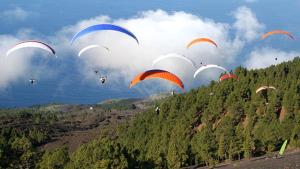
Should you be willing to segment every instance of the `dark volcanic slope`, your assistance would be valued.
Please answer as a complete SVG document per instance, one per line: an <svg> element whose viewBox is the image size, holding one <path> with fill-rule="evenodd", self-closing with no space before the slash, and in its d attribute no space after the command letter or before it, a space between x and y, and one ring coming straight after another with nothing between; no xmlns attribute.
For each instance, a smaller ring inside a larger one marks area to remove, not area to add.
<svg viewBox="0 0 300 169"><path fill-rule="evenodd" d="M137 113L141 112L152 104L152 99L119 99L117 100L111 100L95 105L59 105L35 106L30 108L18 109L0 109L0 129L7 128L14 128L25 133L29 133L29 131L36 130L46 133L49 138L39 145L39 150L51 150L58 147L67 146L70 152L75 151L81 144L89 142L98 137L102 132L111 133L110 135L114 135L115 128L121 123L132 118Z"/></svg>

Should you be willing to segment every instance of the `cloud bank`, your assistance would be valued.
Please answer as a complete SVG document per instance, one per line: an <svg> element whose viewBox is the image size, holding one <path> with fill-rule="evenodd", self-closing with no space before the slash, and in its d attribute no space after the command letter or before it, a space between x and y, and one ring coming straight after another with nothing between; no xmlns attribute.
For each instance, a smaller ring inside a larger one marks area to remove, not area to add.
<svg viewBox="0 0 300 169"><path fill-rule="evenodd" d="M269 66L278 64L285 61L289 61L293 59L294 57L299 56L300 56L300 52L293 51L287 52L281 50L268 47L264 47L262 48L256 49L251 52L248 57L248 58L243 65L247 68L250 69L254 69L265 68Z"/></svg>
<svg viewBox="0 0 300 169"><path fill-rule="evenodd" d="M182 54L191 59L200 67L200 63L207 64L218 64L227 67L234 63L240 52L244 47L246 43L250 42L258 36L264 27L263 24L259 23L256 17L249 8L241 7L234 12L235 21L233 24L217 22L211 19L203 18L184 12L178 12L168 13L162 10L148 11L143 12L133 18L113 20L107 16L101 16L81 21L74 25L65 28L58 33L59 39L64 42L59 48L66 48L70 49L69 44L70 37L80 30L90 25L101 23L110 23L122 26L132 31L139 39L141 45L137 45L134 40L120 33L104 31L93 34L82 38L75 42L74 46L70 52L75 57L78 51L83 48L94 43L110 47L110 52L96 48L87 52L80 58L85 64L85 71L84 77L93 77L91 69L97 67L105 71L111 77L115 84L120 85L129 84L131 78L141 72L151 68L152 61L162 55L170 53L175 53ZM161 62L154 67L164 69L176 74L185 82L186 86L190 87L199 83L194 80L192 76L195 70L188 65L175 59L171 59L167 61ZM187 50L186 46L191 40L200 37L204 37L211 38L219 44L218 48L206 43L202 43ZM216 76L212 79L217 79L216 72L212 71L204 74L196 81L201 81ZM234 37L230 37L230 31L236 32Z"/></svg>

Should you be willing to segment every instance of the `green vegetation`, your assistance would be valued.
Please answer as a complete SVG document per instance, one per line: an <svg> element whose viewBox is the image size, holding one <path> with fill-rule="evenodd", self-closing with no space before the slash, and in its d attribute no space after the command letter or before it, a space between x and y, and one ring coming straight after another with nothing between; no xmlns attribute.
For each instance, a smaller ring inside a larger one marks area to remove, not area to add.
<svg viewBox="0 0 300 169"><path fill-rule="evenodd" d="M272 155L273 151L278 151L284 140L289 140L288 149L300 148L300 58L296 58L292 61L268 68L248 71L240 66L233 72L239 77L239 81L232 79L226 80L220 83L212 82L207 86L192 90L185 94L179 94L159 100L160 111L158 115L154 110L154 106L142 113L137 114L134 119L120 125L113 135L109 132L104 134L98 139L83 145L72 154L68 154L66 148L61 148L44 153L39 159L35 158L38 152L34 150L32 144L40 144L44 139L37 130L35 134L21 134L11 129L7 132L3 128L0 144L0 167L8 168L14 164L23 166L35 160L33 167L42 168L149 168L173 169L191 165L210 166L229 160L236 160L264 155ZM274 85L278 90L266 90L256 95L255 90L262 85Z"/></svg>
<svg viewBox="0 0 300 169"><path fill-rule="evenodd" d="M132 103L140 100L142 99L115 99L113 100L108 100L103 102L99 104L100 107L107 110L113 109L120 110L126 110L135 109L136 107L136 105Z"/></svg>

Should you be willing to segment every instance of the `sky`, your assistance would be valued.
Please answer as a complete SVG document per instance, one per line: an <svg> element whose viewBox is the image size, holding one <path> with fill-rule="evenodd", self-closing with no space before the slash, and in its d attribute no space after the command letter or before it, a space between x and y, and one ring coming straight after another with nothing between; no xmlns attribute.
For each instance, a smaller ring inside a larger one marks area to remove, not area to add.
<svg viewBox="0 0 300 169"><path fill-rule="evenodd" d="M235 0L231 1L207 0L166 0L162 1L154 0L116 0L112 1L94 0L85 1L62 0L58 1L42 0L32 0L28 3L22 0L2 0L0 8L0 107L21 107L42 104L60 103L73 104L94 104L108 99L119 98L145 97L155 93L169 92L173 90L181 92L176 86L162 80L151 80L143 82L130 89L128 87L132 78L141 72L151 69L162 69L172 72L183 80L186 90L208 84L212 80L217 80L221 72L217 70L208 70L201 73L194 79L193 74L202 64L218 64L229 70L233 70L240 65L249 69L263 68L292 59L296 56L300 56L300 30L299 12L300 0L280 0L276 1L266 0ZM102 23L115 24L124 27L134 33L140 41L139 45L131 38L120 33L107 31L99 32L83 37L71 45L70 41L74 34L82 29L92 25ZM40 40L50 45L57 51L57 58L44 51L28 48L19 50L6 57L6 52L16 44L25 40ZM151 62L161 56L171 53L182 54L197 64L195 68L179 60L173 59L161 61L153 67ZM186 50L186 46L189 42L198 37L209 37L218 43L218 48L208 44L200 44ZM295 40L291 40L282 35L271 36L264 40L259 39L262 34L272 30L286 30L294 34ZM78 53L82 48L93 44L109 47L109 51L100 48L88 50L83 56L78 57ZM107 83L100 85L99 80L100 75L107 76ZM32 78L37 79L37 83L33 86L27 81ZM99 70L99 74L95 74L93 70Z"/></svg>

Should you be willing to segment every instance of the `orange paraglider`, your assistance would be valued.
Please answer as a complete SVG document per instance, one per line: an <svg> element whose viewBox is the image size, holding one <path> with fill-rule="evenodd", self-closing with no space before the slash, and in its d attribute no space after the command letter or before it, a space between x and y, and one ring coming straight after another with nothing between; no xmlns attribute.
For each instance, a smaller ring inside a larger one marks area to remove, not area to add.
<svg viewBox="0 0 300 169"><path fill-rule="evenodd" d="M189 48L195 44L201 42L206 42L212 44L216 47L218 47L218 45L212 40L208 38L198 38L196 39L195 39L188 44L187 47L188 48Z"/></svg>
<svg viewBox="0 0 300 169"><path fill-rule="evenodd" d="M184 91L184 85L180 79L175 75L169 72L164 70L154 69L153 70L149 70L137 75L131 82L129 88L133 87L135 85L140 82L144 80L155 78L158 78L166 80L178 86L179 87Z"/></svg>
<svg viewBox="0 0 300 169"><path fill-rule="evenodd" d="M269 32L268 32L261 36L261 39L264 39L271 35L277 34L281 34L286 35L291 39L294 39L293 35L290 33L286 31L282 30L274 30Z"/></svg>

